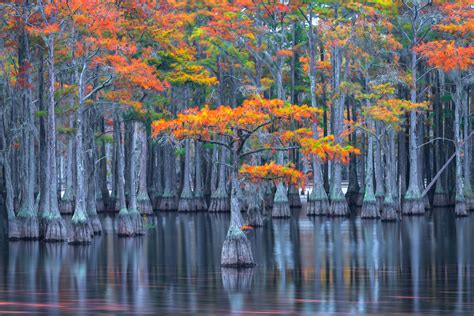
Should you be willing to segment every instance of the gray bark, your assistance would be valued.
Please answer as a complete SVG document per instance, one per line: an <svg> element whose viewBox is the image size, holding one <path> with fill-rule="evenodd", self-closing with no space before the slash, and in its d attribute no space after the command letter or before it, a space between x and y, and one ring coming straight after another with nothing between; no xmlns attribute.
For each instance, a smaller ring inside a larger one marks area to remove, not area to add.
<svg viewBox="0 0 474 316"><path fill-rule="evenodd" d="M145 127L141 122L138 129L138 133L139 147L141 148L139 162L139 186L137 199L137 203L140 214L145 214L149 215L153 214L153 209L150 198L148 192L147 180L148 170L148 148L147 135Z"/></svg>

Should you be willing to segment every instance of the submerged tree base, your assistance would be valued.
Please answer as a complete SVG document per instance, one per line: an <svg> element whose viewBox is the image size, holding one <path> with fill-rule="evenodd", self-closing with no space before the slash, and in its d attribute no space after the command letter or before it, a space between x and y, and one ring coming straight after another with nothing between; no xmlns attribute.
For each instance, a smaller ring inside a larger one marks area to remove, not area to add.
<svg viewBox="0 0 474 316"><path fill-rule="evenodd" d="M468 211L474 211L474 194L471 194L465 197L466 209Z"/></svg>
<svg viewBox="0 0 474 316"><path fill-rule="evenodd" d="M261 211L262 210L258 207L251 207L249 206L247 210L247 224L256 227L262 227L263 225L263 217Z"/></svg>
<svg viewBox="0 0 474 316"><path fill-rule="evenodd" d="M93 233L97 235L102 234L102 226L98 215L96 214L91 214L93 215L89 215L89 220Z"/></svg>
<svg viewBox="0 0 474 316"><path fill-rule="evenodd" d="M118 219L118 223L117 232L119 237L130 237L134 236L134 228L132 225L131 219L129 214L128 213L122 214L119 213Z"/></svg>
<svg viewBox="0 0 474 316"><path fill-rule="evenodd" d="M205 200L204 196L200 197L194 197L193 201L194 205L195 212L196 211L200 212L204 211L207 211L208 207L207 206L206 200Z"/></svg>
<svg viewBox="0 0 474 316"><path fill-rule="evenodd" d="M149 198L146 196L142 198L140 197L141 195L140 193L137 199L137 207L139 211L140 214L145 215L152 215L153 213L153 207Z"/></svg>
<svg viewBox="0 0 474 316"><path fill-rule="evenodd" d="M13 219L8 219L8 239L11 241L19 240L20 238L20 232L16 218L11 218Z"/></svg>
<svg viewBox="0 0 474 316"><path fill-rule="evenodd" d="M229 197L211 197L211 199L208 211L211 212L230 212L230 202Z"/></svg>
<svg viewBox="0 0 474 316"><path fill-rule="evenodd" d="M298 193L299 192L292 192L288 194L288 198L289 204L291 208L301 208L302 206L301 199Z"/></svg>
<svg viewBox="0 0 474 316"><path fill-rule="evenodd" d="M101 198L97 199L96 200L96 208L97 212L101 213L105 211L105 204L103 199Z"/></svg>
<svg viewBox="0 0 474 316"><path fill-rule="evenodd" d="M116 212L117 210L116 206L117 200L115 197L111 196L110 196L107 202L107 204L105 210L107 212Z"/></svg>
<svg viewBox="0 0 474 316"><path fill-rule="evenodd" d="M364 195L365 195L364 191L359 191L357 195L356 204L357 207L362 207L363 203Z"/></svg>
<svg viewBox="0 0 474 316"><path fill-rule="evenodd" d="M429 199L428 195L426 195L423 197L423 201L425 210L429 210L431 208Z"/></svg>
<svg viewBox="0 0 474 316"><path fill-rule="evenodd" d="M221 256L221 266L231 268L242 268L251 267L255 266L252 253L250 242L243 231L235 225L230 225L226 238L223 245Z"/></svg>
<svg viewBox="0 0 474 316"><path fill-rule="evenodd" d="M39 222L37 216L18 216L17 219L17 224L19 231L20 239L27 240L36 240L40 238L40 231Z"/></svg>
<svg viewBox="0 0 474 316"><path fill-rule="evenodd" d="M456 216L461 217L468 216L466 205L466 201L464 200L456 200L455 205L455 212Z"/></svg>
<svg viewBox="0 0 474 316"><path fill-rule="evenodd" d="M67 228L65 222L63 218L59 217L60 218L46 218L42 219L42 223L41 223L43 235L44 237L44 241L49 242L57 242L66 241L68 238L67 232Z"/></svg>
<svg viewBox="0 0 474 316"><path fill-rule="evenodd" d="M162 197L160 201L159 208L160 211L176 211L178 208L177 202L175 197Z"/></svg>
<svg viewBox="0 0 474 316"><path fill-rule="evenodd" d="M141 215L137 212L130 212L129 217L130 215L130 221L132 226L133 232L134 230L134 235L140 236L145 234L145 231L143 223L143 219Z"/></svg>
<svg viewBox="0 0 474 316"><path fill-rule="evenodd" d="M383 207L381 214L381 220L384 221L397 221L399 218L397 211L397 203L395 202L384 202Z"/></svg>
<svg viewBox="0 0 474 316"><path fill-rule="evenodd" d="M342 199L334 200L331 201L329 216L347 216L351 213L350 212L347 201L343 197Z"/></svg>
<svg viewBox="0 0 474 316"><path fill-rule="evenodd" d="M92 226L88 220L84 221L82 221L72 222L70 228L68 240L68 243L71 244L75 245L88 244L92 242L93 234Z"/></svg>
<svg viewBox="0 0 474 316"><path fill-rule="evenodd" d="M66 200L62 199L60 200L59 201L59 210L61 214L63 214L68 215L73 214L74 208L74 201L72 200Z"/></svg>
<svg viewBox="0 0 474 316"><path fill-rule="evenodd" d="M379 208L378 201L374 200L376 201L364 201L362 207L361 214L361 218L364 219L376 219L380 218L380 213Z"/></svg>
<svg viewBox="0 0 474 316"><path fill-rule="evenodd" d="M359 195L359 191L350 191L348 190L345 195L346 200L350 208L351 207L355 207L359 206L358 203ZM363 198L364 197L362 197L361 202Z"/></svg>
<svg viewBox="0 0 474 316"><path fill-rule="evenodd" d="M326 199L315 199L313 200L310 195L310 198L307 203L307 216L324 216L329 214L330 206L329 201Z"/></svg>
<svg viewBox="0 0 474 316"><path fill-rule="evenodd" d="M449 205L449 202L448 197L446 193L439 193L435 192L433 198L433 206L436 207L445 207Z"/></svg>
<svg viewBox="0 0 474 316"><path fill-rule="evenodd" d="M195 212L195 206L194 199L191 197L187 198L180 198L178 204L178 212Z"/></svg>
<svg viewBox="0 0 474 316"><path fill-rule="evenodd" d="M402 205L402 214L405 215L412 215L416 216L420 215L424 215L425 211L424 201L422 197L418 197L420 198L405 198Z"/></svg>
<svg viewBox="0 0 474 316"><path fill-rule="evenodd" d="M272 217L275 218L289 218L291 217L291 213L290 206L288 201L274 201L272 209Z"/></svg>

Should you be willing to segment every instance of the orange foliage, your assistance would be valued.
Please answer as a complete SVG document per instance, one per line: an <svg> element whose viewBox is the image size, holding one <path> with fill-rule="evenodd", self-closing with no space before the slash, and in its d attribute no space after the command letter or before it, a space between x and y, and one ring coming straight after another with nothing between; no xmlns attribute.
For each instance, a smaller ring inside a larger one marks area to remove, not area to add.
<svg viewBox="0 0 474 316"><path fill-rule="evenodd" d="M304 174L300 171L294 168L294 166L284 166L276 164L273 161L269 163L264 165L256 166L245 164L241 166L240 172L241 176L253 182L258 182L263 180L267 180L284 181L288 183L295 184L300 184L304 182Z"/></svg>

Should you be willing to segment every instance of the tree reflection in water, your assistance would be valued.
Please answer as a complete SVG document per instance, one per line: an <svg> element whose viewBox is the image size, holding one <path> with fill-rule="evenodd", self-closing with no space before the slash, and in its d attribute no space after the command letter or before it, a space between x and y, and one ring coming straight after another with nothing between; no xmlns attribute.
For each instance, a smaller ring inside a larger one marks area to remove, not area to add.
<svg viewBox="0 0 474 316"><path fill-rule="evenodd" d="M266 222L264 227L248 232L257 264L256 268L239 270L221 268L219 264L221 247L227 230L228 214L189 214L161 213L147 218L148 234L138 238L118 238L114 232L114 218L107 215L102 218L104 233L87 246L71 246L65 243L11 242L1 239L0 274L0 314L10 312L87 315L100 313L127 314L190 314L219 315L256 312L274 314L309 314L334 312L383 314L388 312L445 313L469 314L473 310L474 252L471 242L474 238L474 217L455 219L450 210L438 209L423 217L406 218L401 222L391 223L355 218L308 218L301 212L293 211L293 218Z"/></svg>

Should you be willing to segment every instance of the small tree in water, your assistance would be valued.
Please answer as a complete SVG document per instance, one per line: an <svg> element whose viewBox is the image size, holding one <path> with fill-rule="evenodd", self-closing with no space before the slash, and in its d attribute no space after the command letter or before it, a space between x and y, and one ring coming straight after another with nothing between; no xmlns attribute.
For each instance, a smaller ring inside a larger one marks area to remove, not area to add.
<svg viewBox="0 0 474 316"><path fill-rule="evenodd" d="M291 105L277 99L271 100L254 98L244 101L242 105L234 108L223 106L211 110L208 106L201 109L190 109L178 114L177 118L169 120L162 119L154 122L152 126L154 138L166 133L176 140L192 139L221 146L228 150L231 154L230 163L223 162L231 171L231 219L229 229L223 246L220 265L230 267L237 267L254 266L254 262L250 244L242 229L244 222L241 214L242 182L263 179L281 180L285 178L288 182L296 183L302 180L303 175L291 166L283 166L271 162L265 165L248 165L243 163L253 155L265 152L270 152L280 155L289 150L299 148L307 155L319 155L322 159L331 158L338 158L347 162L350 152L355 151L350 147L344 147L334 144L332 136L318 139L313 138L312 128L304 128L294 131L290 131L290 122L297 122L301 125L311 126L317 120L320 110L311 107Z"/></svg>

